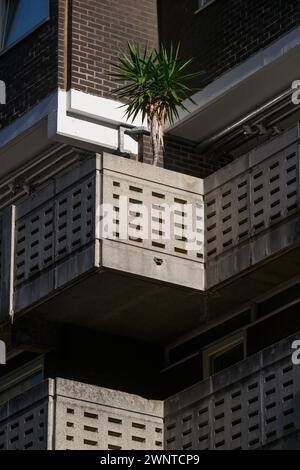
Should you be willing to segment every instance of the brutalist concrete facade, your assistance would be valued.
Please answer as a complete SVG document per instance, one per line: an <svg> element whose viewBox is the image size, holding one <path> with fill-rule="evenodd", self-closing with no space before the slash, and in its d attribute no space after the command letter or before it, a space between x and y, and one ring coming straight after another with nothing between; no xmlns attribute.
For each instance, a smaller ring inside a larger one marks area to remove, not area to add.
<svg viewBox="0 0 300 470"><path fill-rule="evenodd" d="M0 79L7 83L7 103L0 108L0 339L7 343L7 366L0 366L0 449L79 449L140 450L299 449L299 367L292 360L294 342L299 340L300 194L299 168L300 110L292 101L293 81L299 79L300 21L298 2L232 0L203 2L75 0L50 0L50 17L9 49L0 52ZM148 48L180 41L182 58L194 57L193 68L205 70L193 93L194 103L166 130L165 145L158 167L153 167L148 132L140 118L128 123L114 93L115 83L110 73L129 40ZM113 229L107 237L103 236L102 204L113 206ZM175 216L171 220L172 237L164 238L169 221L165 205L173 206ZM122 201L124 197L133 205L127 219L122 218ZM187 235L190 206L193 211L193 245ZM135 228L135 236L122 238L122 230ZM141 216L141 207L151 214L149 225Z"/></svg>
<svg viewBox="0 0 300 470"><path fill-rule="evenodd" d="M299 449L300 413L298 398L300 384L297 367L291 365L288 350L291 342L299 340L299 333L253 356L246 361L164 401L145 399L135 395L58 378L49 380L0 407L0 450L22 450L120 450L124 449L145 450L210 450Z"/></svg>

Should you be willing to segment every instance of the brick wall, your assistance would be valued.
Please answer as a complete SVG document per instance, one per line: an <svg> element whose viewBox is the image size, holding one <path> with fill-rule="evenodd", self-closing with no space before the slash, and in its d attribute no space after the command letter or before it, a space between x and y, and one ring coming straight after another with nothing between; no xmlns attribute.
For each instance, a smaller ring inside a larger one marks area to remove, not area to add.
<svg viewBox="0 0 300 470"><path fill-rule="evenodd" d="M72 59L71 86L78 90L98 96L114 99L115 95L111 92L117 85L110 75L113 70L113 64L117 62L121 51L127 48L128 40L140 44L142 49L147 45L151 48L158 45L157 7L156 0L128 0L124 1L116 0L73 0L72 41Z"/></svg>
<svg viewBox="0 0 300 470"><path fill-rule="evenodd" d="M187 57L195 56L194 68L206 70L201 83L205 84L290 30L300 24L300 0L217 0L196 15L198 0L159 0L161 40L166 41L181 42L183 55ZM72 6L71 35L69 65L71 69L68 85L85 92L114 99L112 91L116 85L111 78L110 74L121 50L125 48L128 41L138 42L143 47L147 44L151 47L158 44L157 7L157 0L129 0L125 2L118 0L75 0L69 2ZM8 105L0 110L0 125L5 126L26 112L59 86L64 86L64 54L65 50L64 11L65 0L50 0L51 8L51 20L45 24L11 49L0 56L0 77L7 82ZM57 22L60 28L57 33Z"/></svg>
<svg viewBox="0 0 300 470"><path fill-rule="evenodd" d="M73 0L68 2L71 7L70 13L68 50L66 49L65 6L67 0L51 0L51 19L37 30L0 57L0 78L7 82L8 105L0 110L0 125L5 126L28 111L58 87L68 86L90 94L114 99L113 90L116 86L110 75L121 51L125 49L129 40L140 44L142 48L147 44L151 47L158 45L157 0L129 0L125 2L118 0ZM181 42L183 55L196 57L195 67L207 70L201 82L205 84L298 25L300 21L300 4L298 0L217 0L208 7L195 15L197 0L159 0L161 38L165 41ZM167 139L163 161L165 167L176 171L203 177L230 161L227 157L215 159L200 155L191 144ZM151 162L149 145L144 141L144 162ZM66 63L69 72L66 83ZM69 53L67 62L66 51Z"/></svg>
<svg viewBox="0 0 300 470"><path fill-rule="evenodd" d="M160 30L161 40L166 43L181 43L182 55L187 58L194 57L194 68L205 72L197 84L203 86L212 81L218 76L245 60L260 49L265 47L300 24L300 0L217 0L204 9L195 14L198 4L198 0L159 0L160 24Z"/></svg>
<svg viewBox="0 0 300 470"><path fill-rule="evenodd" d="M231 162L234 159L228 155L219 156L216 160L213 155L206 155L199 153L196 146L186 141L179 140L165 136L164 151L160 153L159 166L163 167L170 170L189 175L201 178L204 178ZM141 138L140 147L140 160L148 164L152 164L153 159L151 146L149 137L145 135Z"/></svg>
<svg viewBox="0 0 300 470"><path fill-rule="evenodd" d="M142 50L147 44L150 48L158 45L157 5L155 0L129 0L125 1L115 0L50 0L51 10L51 16L50 20L12 48L0 56L0 78L7 83L7 105L1 108L0 115L0 126L4 127L24 114L48 95L59 87L72 87L83 92L114 99L112 90L117 86L110 75L113 69L113 63L117 62L120 52L126 48L129 40L141 45ZM69 5L70 18L67 32L65 20L65 4ZM65 73L68 66L68 74Z"/></svg>
<svg viewBox="0 0 300 470"><path fill-rule="evenodd" d="M6 82L7 88L7 105L0 108L0 128L5 126L24 114L49 94L57 88L57 18L58 14L57 9L58 0L51 0L50 5L50 20L0 56L0 78Z"/></svg>

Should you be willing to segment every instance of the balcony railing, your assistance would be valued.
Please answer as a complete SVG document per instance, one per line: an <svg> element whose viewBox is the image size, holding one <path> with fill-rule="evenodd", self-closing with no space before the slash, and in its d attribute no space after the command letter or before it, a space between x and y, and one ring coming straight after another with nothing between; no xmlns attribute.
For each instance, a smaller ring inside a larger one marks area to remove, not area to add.
<svg viewBox="0 0 300 470"><path fill-rule="evenodd" d="M61 379L51 379L18 396L0 407L0 450L102 450L133 449L137 450L150 449L161 450L163 446L163 403L116 391Z"/></svg>
<svg viewBox="0 0 300 470"><path fill-rule="evenodd" d="M204 289L203 262L203 211L202 180L153 167L111 155L91 157L68 172L55 178L41 190L25 198L5 212L1 220L2 234L1 269L2 303L1 308L3 315L20 311L56 292L81 276L96 270L107 268L158 280L200 289ZM185 223L187 205L197 209L196 249L190 251L186 250ZM164 232L167 225L171 236L165 237ZM112 210L109 218L104 210ZM125 213L122 207L125 202ZM105 232L106 225L110 229Z"/></svg>
<svg viewBox="0 0 300 470"><path fill-rule="evenodd" d="M47 382L30 390L8 402L0 407L0 450L46 450L48 445L49 421L49 398L48 383Z"/></svg>
<svg viewBox="0 0 300 470"><path fill-rule="evenodd" d="M209 449L246 450L261 448L283 449L287 448L294 449L299 448L300 420L300 406L299 402L300 386L300 367L292 364L292 345L295 340L299 340L300 334L279 343L183 392L172 397L165 402L165 429L166 449L190 449L205 450Z"/></svg>
<svg viewBox="0 0 300 470"><path fill-rule="evenodd" d="M286 248L300 242L300 234L298 229L300 201L299 170L299 126L295 126L281 136L258 148L207 178L204 183L205 201L205 259L207 264L206 277L206 286L210 287Z"/></svg>
<svg viewBox="0 0 300 470"><path fill-rule="evenodd" d="M270 449L299 449L300 425L300 379L299 366L292 364L292 343L300 338L298 334L288 338L208 379L163 401L148 400L131 394L58 378L49 380L14 398L0 407L0 449L68 449L72 450L127 449L174 450L239 449L248 450L261 448Z"/></svg>
<svg viewBox="0 0 300 470"><path fill-rule="evenodd" d="M3 213L0 222L0 286L2 315L20 311L58 291L85 274L101 269L111 269L142 277L203 291L288 248L292 248L300 241L299 222L299 129L297 125L275 139L244 156L204 180L176 173L112 155L92 156L69 171L55 178L41 190L25 197ZM112 208L111 218L106 219L106 208Z"/></svg>

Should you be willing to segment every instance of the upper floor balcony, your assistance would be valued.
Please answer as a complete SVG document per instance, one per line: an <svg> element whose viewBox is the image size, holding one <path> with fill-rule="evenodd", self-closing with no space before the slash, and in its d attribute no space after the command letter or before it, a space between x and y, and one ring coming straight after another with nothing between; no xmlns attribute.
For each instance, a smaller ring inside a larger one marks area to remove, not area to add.
<svg viewBox="0 0 300 470"><path fill-rule="evenodd" d="M284 256L296 249L300 239L299 224L299 127L298 125L203 180L111 155L92 155L54 178L44 186L19 200L3 212L1 218L1 313L3 319L44 303L41 310L61 319L69 309L77 319L85 309L100 309L109 312L117 308L117 297L110 291L115 288L120 302L128 301L128 309L136 302L137 286L142 286L139 292L142 298L147 291L152 297L156 289L164 290L167 302L177 303L180 295L186 296L186 289L201 292L211 289L220 289L222 285L237 279L249 269L263 269L264 273L273 269L272 262L280 256L281 272L284 280ZM153 304L149 305L149 311L153 311Z"/></svg>
<svg viewBox="0 0 300 470"><path fill-rule="evenodd" d="M286 249L292 249L299 241L299 124L281 135L238 159L204 180L205 204L205 259L207 267L206 272L206 287L210 288L234 275L282 253Z"/></svg>

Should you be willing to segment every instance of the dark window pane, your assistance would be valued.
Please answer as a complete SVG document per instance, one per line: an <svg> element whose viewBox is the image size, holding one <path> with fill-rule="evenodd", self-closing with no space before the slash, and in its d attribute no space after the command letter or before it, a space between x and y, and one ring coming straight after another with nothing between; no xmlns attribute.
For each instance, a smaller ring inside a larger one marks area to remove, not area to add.
<svg viewBox="0 0 300 470"><path fill-rule="evenodd" d="M219 355L214 356L212 359L212 370L213 374L215 374L233 365L238 362L242 361L244 357L244 350L243 343L241 343Z"/></svg>
<svg viewBox="0 0 300 470"><path fill-rule="evenodd" d="M300 283L297 284L257 304L257 309L258 317L261 318L266 315L292 302L300 300Z"/></svg>
<svg viewBox="0 0 300 470"><path fill-rule="evenodd" d="M49 0L18 0L10 3L9 20L7 27L5 36L4 47L7 47L11 45L41 23L42 21L46 20L49 14Z"/></svg>
<svg viewBox="0 0 300 470"><path fill-rule="evenodd" d="M251 355L277 342L294 334L300 330L300 305L299 303L281 311L278 313L250 327L247 331L247 356Z"/></svg>
<svg viewBox="0 0 300 470"><path fill-rule="evenodd" d="M240 329L251 322L251 311L248 310L238 315L219 325L208 330L184 343L177 346L171 349L169 353L170 363L176 362L194 353L199 351L208 345Z"/></svg>

